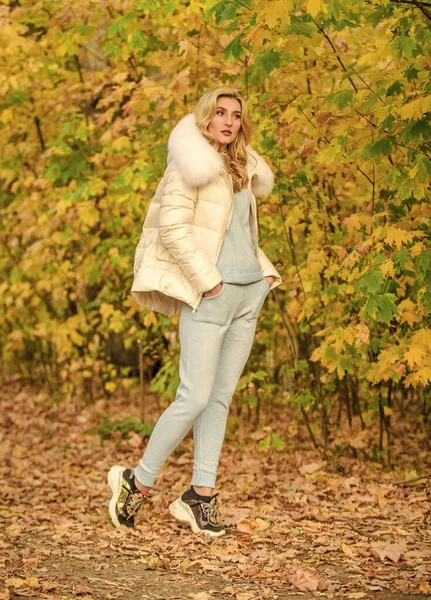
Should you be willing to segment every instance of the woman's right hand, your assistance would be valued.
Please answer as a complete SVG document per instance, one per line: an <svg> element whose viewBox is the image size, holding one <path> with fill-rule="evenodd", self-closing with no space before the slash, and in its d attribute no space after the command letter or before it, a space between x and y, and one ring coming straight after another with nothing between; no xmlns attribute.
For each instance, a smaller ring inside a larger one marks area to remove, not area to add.
<svg viewBox="0 0 431 600"><path fill-rule="evenodd" d="M220 281L213 289L204 292L203 296L205 297L209 297L214 296L221 292L223 285Z"/></svg>

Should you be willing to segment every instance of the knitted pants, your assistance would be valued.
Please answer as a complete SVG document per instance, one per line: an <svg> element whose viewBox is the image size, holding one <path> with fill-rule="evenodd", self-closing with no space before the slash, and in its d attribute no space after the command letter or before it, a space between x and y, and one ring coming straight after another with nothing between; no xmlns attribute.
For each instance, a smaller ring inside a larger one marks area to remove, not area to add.
<svg viewBox="0 0 431 600"><path fill-rule="evenodd" d="M230 403L252 348L258 315L270 290L265 278L245 285L224 283L221 291L215 296L203 298L196 312L184 303L181 313L179 324L180 356L179 376L180 380L175 399L160 417L153 431L144 454L134 472L137 479L143 485L152 486L166 459L194 425L194 465L192 485L214 488Z"/></svg>

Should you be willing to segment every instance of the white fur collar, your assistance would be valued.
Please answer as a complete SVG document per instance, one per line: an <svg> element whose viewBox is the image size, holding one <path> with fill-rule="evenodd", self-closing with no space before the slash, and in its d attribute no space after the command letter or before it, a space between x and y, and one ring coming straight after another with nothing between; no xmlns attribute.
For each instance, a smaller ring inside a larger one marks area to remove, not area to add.
<svg viewBox="0 0 431 600"><path fill-rule="evenodd" d="M205 138L196 125L196 116L192 113L181 119L171 132L168 143L168 162L173 161L179 170L184 180L190 185L194 187L206 185L222 173L225 167L220 155ZM249 176L252 182L252 189L255 196L264 196L270 193L274 183L274 176L264 159L248 145L247 151L249 156Z"/></svg>

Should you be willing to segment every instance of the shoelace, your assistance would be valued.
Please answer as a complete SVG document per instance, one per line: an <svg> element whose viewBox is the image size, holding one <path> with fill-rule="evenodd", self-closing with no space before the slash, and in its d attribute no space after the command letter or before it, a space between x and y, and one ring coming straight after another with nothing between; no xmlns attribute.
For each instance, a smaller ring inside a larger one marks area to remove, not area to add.
<svg viewBox="0 0 431 600"><path fill-rule="evenodd" d="M210 525L217 526L221 525L221 516L218 504L216 498L219 494L216 494L211 497L209 502L198 501L195 503L200 505L205 521L209 523Z"/></svg>
<svg viewBox="0 0 431 600"><path fill-rule="evenodd" d="M139 492L134 493L130 494L127 500L126 505L126 510L128 518L132 517L139 518L142 511L144 502L145 500L145 496Z"/></svg>

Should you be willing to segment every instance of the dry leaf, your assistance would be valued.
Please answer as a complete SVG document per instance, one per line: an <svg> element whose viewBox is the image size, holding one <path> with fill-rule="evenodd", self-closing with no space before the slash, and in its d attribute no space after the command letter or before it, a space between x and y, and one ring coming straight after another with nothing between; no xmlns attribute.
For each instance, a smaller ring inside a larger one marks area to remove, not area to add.
<svg viewBox="0 0 431 600"><path fill-rule="evenodd" d="M298 150L297 154L301 157L309 156L313 154L315 150L316 144L314 140L306 139Z"/></svg>
<svg viewBox="0 0 431 600"><path fill-rule="evenodd" d="M259 530L263 531L269 528L270 526L270 524L264 520L258 517L255 520L256 525Z"/></svg>
<svg viewBox="0 0 431 600"><path fill-rule="evenodd" d="M356 558L358 555L357 551L353 546L349 545L348 545L343 542L341 546L342 549L344 553L348 556L352 558Z"/></svg>
<svg viewBox="0 0 431 600"><path fill-rule="evenodd" d="M404 558L405 548L399 544L396 543L394 544L376 543L372 545L371 550L374 555L383 561L387 558L396 564L401 558Z"/></svg>
<svg viewBox="0 0 431 600"><path fill-rule="evenodd" d="M8 526L5 530L6 535L13 538L18 537L21 535L21 527L17 524L19 523L13 523L12 525Z"/></svg>
<svg viewBox="0 0 431 600"><path fill-rule="evenodd" d="M362 430L364 431L359 431L356 435L352 436L349 441L350 446L356 449L366 449L368 446L368 441L367 439L369 434L368 430Z"/></svg>
<svg viewBox="0 0 431 600"><path fill-rule="evenodd" d="M195 595L188 594L194 600L209 600L213 597L211 595L205 592L200 592Z"/></svg>
<svg viewBox="0 0 431 600"><path fill-rule="evenodd" d="M313 473L323 468L323 462L321 461L319 462L314 462L304 465L303 466L299 468L299 471L302 475L309 474Z"/></svg>
<svg viewBox="0 0 431 600"><path fill-rule="evenodd" d="M268 435L268 431L261 430L257 430L250 435L251 439L256 440L254 441L259 441L267 437Z"/></svg>
<svg viewBox="0 0 431 600"><path fill-rule="evenodd" d="M235 596L236 600L253 600L256 598L254 594L246 592L237 592Z"/></svg>
<svg viewBox="0 0 431 600"><path fill-rule="evenodd" d="M74 588L74 592L78 594L92 594L93 592L93 590L87 586L82 586L84 585L77 584Z"/></svg>
<svg viewBox="0 0 431 600"><path fill-rule="evenodd" d="M226 594L234 595L241 590L233 586L227 586L221 590L221 593Z"/></svg>
<svg viewBox="0 0 431 600"><path fill-rule="evenodd" d="M349 594L348 594L347 598L352 599L358 599L366 597L369 594L362 592L353 592Z"/></svg>
<svg viewBox="0 0 431 600"><path fill-rule="evenodd" d="M369 344L370 332L369 328L368 327L365 323L362 322L355 326L357 330L359 335L359 339L366 344Z"/></svg>
<svg viewBox="0 0 431 600"><path fill-rule="evenodd" d="M10 587L19 588L25 585L25 580L21 578L15 577L10 577L12 578L7 578L5 582L6 586Z"/></svg>
<svg viewBox="0 0 431 600"><path fill-rule="evenodd" d="M293 585L302 591L314 591L318 589L319 583L319 576L316 574L306 570L302 569L298 569L293 576L291 581Z"/></svg>
<svg viewBox="0 0 431 600"><path fill-rule="evenodd" d="M29 577L24 581L25 585L31 588L35 589L40 587L40 584L37 577L33 576Z"/></svg>

